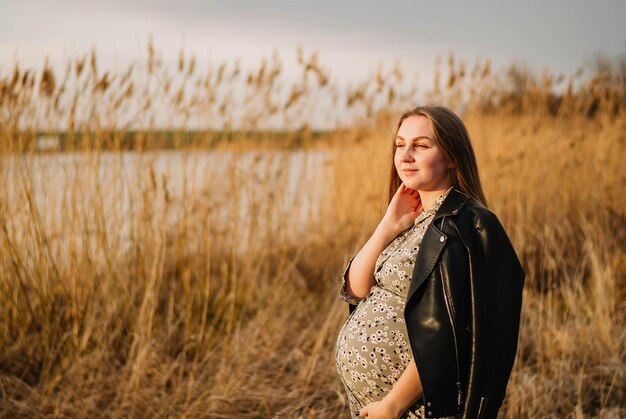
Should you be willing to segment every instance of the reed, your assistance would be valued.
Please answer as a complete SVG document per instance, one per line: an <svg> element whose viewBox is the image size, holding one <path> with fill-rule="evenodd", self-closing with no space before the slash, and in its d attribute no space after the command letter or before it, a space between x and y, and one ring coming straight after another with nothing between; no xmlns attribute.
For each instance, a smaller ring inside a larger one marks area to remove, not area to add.
<svg viewBox="0 0 626 419"><path fill-rule="evenodd" d="M203 417L347 417L347 402L334 368L334 342L348 309L338 296L339 274L348 258L368 237L382 213L392 121L414 98L418 90L399 66L384 67L350 86L338 86L316 53L298 52L301 80L287 84L277 52L253 70L228 62L202 69L182 50L175 68L167 68L151 42L146 63L138 62L119 72L99 68L95 51L71 61L62 75L47 63L40 69L16 68L0 79L0 415L8 417L72 416ZM527 273L519 351L503 410L503 417L622 417L626 415L625 314L626 239L623 188L626 178L624 74L617 65L586 76L535 75L516 66L497 72L486 59L469 66L451 53L424 97L461 111L473 139L487 198L509 233ZM311 129L313 112L344 114L347 120L320 134ZM55 151L44 153L38 140L42 132L61 137Z"/></svg>

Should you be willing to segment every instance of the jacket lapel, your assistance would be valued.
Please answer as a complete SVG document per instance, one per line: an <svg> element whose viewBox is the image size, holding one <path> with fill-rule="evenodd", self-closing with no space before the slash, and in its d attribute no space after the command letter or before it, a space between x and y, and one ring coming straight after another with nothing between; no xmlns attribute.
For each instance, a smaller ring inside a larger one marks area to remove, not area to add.
<svg viewBox="0 0 626 419"><path fill-rule="evenodd" d="M431 273L447 241L447 235L435 226L435 221L445 216L452 216L458 213L462 207L469 198L465 193L453 188L448 194L435 214L423 237L418 251L406 300L406 306L413 295Z"/></svg>

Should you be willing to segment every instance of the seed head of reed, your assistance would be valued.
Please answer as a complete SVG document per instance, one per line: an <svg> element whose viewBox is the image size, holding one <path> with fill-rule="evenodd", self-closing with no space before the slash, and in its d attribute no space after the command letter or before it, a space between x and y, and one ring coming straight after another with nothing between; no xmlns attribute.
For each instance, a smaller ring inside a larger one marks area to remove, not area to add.
<svg viewBox="0 0 626 419"><path fill-rule="evenodd" d="M46 59L40 80L39 90L41 95L48 97L52 96L56 86L56 79L52 69L49 66Z"/></svg>

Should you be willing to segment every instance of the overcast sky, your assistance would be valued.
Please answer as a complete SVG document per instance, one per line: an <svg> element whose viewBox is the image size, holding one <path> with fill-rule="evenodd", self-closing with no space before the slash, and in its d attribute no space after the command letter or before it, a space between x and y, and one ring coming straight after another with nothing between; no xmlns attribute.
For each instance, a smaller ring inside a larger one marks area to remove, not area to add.
<svg viewBox="0 0 626 419"><path fill-rule="evenodd" d="M263 0L229 1L191 0L112 0L102 1L80 0L35 1L31 0L0 0L0 71L7 71L16 59L28 66L40 67L46 55L53 61L65 62L66 57L82 55L95 46L102 67L126 63L145 55L148 37L152 35L156 47L167 60L175 61L181 46L197 56L199 64L241 58L243 63L259 64L261 56L269 56L274 48L288 61L295 56L296 46L301 44L306 52L319 51L321 64L338 80L350 80L374 70L379 62L390 63L397 59L409 71L417 70L421 79L431 77L435 57L439 54L445 57L450 49L470 66L478 57L491 59L497 69L514 61L526 65L538 72L546 66L556 72L573 73L579 66L590 63L597 52L615 56L626 52L626 0L498 1L494 0L462 1L437 0L423 1L320 0L312 1Z"/></svg>

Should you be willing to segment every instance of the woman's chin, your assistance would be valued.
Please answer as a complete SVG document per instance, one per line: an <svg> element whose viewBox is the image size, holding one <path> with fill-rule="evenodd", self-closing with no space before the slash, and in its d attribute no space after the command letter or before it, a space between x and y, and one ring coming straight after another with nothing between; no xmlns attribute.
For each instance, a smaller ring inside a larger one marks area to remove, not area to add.
<svg viewBox="0 0 626 419"><path fill-rule="evenodd" d="M406 179L402 179L403 182L406 187L410 189L417 190L421 187L417 181L416 183L414 179L408 179L404 178Z"/></svg>

